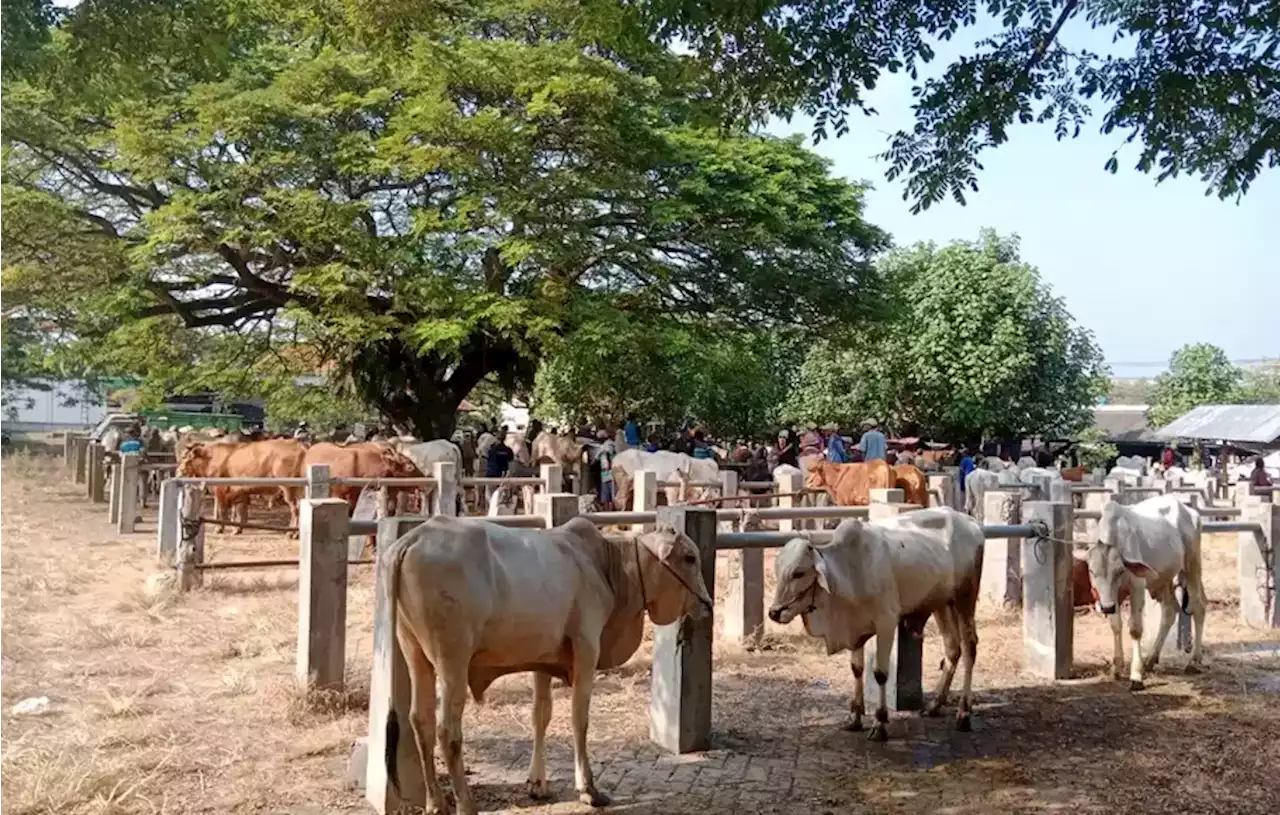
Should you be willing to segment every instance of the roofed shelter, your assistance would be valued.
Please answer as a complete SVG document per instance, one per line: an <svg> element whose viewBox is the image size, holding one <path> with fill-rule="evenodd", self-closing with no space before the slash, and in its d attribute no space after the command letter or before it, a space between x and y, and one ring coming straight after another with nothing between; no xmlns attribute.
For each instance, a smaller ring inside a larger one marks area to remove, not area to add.
<svg viewBox="0 0 1280 815"><path fill-rule="evenodd" d="M1166 439L1186 439L1205 442L1225 444L1256 451L1280 449L1280 404L1265 405L1203 405L1195 408L1164 427L1155 432L1158 437Z"/></svg>

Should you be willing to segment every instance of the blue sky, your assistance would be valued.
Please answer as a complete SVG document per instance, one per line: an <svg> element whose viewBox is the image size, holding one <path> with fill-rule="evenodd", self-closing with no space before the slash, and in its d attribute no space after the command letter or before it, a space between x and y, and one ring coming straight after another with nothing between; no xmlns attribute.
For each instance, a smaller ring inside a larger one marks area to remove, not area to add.
<svg viewBox="0 0 1280 815"><path fill-rule="evenodd" d="M1115 363L1165 361L1175 349L1187 342L1211 342L1223 348L1232 359L1280 358L1280 171L1262 175L1239 203L1206 196L1199 178L1183 177L1156 184L1153 177L1130 169L1138 156L1132 148L1120 153L1120 170L1113 176L1102 167L1124 136L1102 136L1095 121L1076 140L1056 142L1050 124L1014 127L1006 144L983 154L979 188L963 207L948 199L915 216L902 198L902 185L884 180L885 165L873 157L885 148L889 133L912 125L910 77L888 74L867 99L880 115L852 114L848 136L823 142L814 148L833 161L835 174L875 185L868 197L868 220L890 231L899 246L922 240L973 240L983 226L1020 235L1023 259L1035 265L1081 324L1094 331L1116 376L1154 376L1162 368ZM1079 19L1064 28L1065 41L1101 52L1111 50L1110 34L1092 31ZM799 118L769 126L774 134L810 133L810 121ZM958 46L941 44L935 66L945 65Z"/></svg>

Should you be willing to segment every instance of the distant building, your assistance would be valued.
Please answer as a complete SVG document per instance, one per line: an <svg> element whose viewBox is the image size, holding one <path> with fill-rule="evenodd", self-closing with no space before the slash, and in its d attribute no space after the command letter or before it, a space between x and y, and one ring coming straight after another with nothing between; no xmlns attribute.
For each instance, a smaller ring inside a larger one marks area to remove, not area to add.
<svg viewBox="0 0 1280 815"><path fill-rule="evenodd" d="M1116 446L1120 455L1156 456L1168 441L1155 434L1147 419L1148 404L1103 404L1094 407L1094 428L1102 431L1104 441Z"/></svg>
<svg viewBox="0 0 1280 815"><path fill-rule="evenodd" d="M71 381L46 382L50 389L18 388L5 394L3 409L3 420L6 430L37 432L89 428L101 420L108 413L105 399L84 386L83 382Z"/></svg>

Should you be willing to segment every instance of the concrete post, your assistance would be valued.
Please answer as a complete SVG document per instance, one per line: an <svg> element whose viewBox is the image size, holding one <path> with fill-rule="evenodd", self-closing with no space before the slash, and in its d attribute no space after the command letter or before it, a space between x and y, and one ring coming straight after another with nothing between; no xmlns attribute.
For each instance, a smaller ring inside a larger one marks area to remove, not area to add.
<svg viewBox="0 0 1280 815"><path fill-rule="evenodd" d="M412 699L407 665L396 640L395 623L390 606L390 587L391 565L387 554L396 540L423 522L422 518L393 517L379 521L376 547L378 556L373 622L372 668L371 672L367 761L364 769L366 799L380 815L385 815L420 806L425 799L425 785L415 741L411 734L410 708ZM394 711L400 730L395 757L399 786L398 790L391 784L386 772L387 728L390 715Z"/></svg>
<svg viewBox="0 0 1280 815"><path fill-rule="evenodd" d="M1025 484L1022 488L1023 501L1049 501L1052 479L1046 476L1033 476L1029 478L1030 484Z"/></svg>
<svg viewBox="0 0 1280 815"><path fill-rule="evenodd" d="M720 492L721 498L733 498L739 494L739 473L732 469L725 469L720 471ZM743 504L737 501L721 501L720 506L727 508L742 508ZM729 529L732 522L728 522L723 529Z"/></svg>
<svg viewBox="0 0 1280 815"><path fill-rule="evenodd" d="M1072 482L1067 481L1060 479L1050 479L1048 482L1048 500L1054 503L1066 503L1074 508L1076 503Z"/></svg>
<svg viewBox="0 0 1280 815"><path fill-rule="evenodd" d="M774 475L775 491L780 496L776 499L778 507L793 508L800 505L800 493L803 488L803 478L800 472L785 472ZM779 522L779 532L791 532L801 528L796 520L782 519Z"/></svg>
<svg viewBox="0 0 1280 815"><path fill-rule="evenodd" d="M380 520L386 517L393 517L395 510L395 506L390 497L390 488L386 486L382 486L378 488L375 497L375 519Z"/></svg>
<svg viewBox="0 0 1280 815"><path fill-rule="evenodd" d="M929 502L930 507L937 506L956 507L956 481L951 475L943 474L931 474L926 477L930 493Z"/></svg>
<svg viewBox="0 0 1280 815"><path fill-rule="evenodd" d="M590 465L586 462L582 461L580 457L575 466L574 479L574 492L578 495L585 495L590 493L589 482Z"/></svg>
<svg viewBox="0 0 1280 815"><path fill-rule="evenodd" d="M88 475L87 479L89 499L94 503L106 503L105 484L104 449L101 444L94 443L89 448Z"/></svg>
<svg viewBox="0 0 1280 815"><path fill-rule="evenodd" d="M85 484L87 477L87 462L89 439L83 436L77 436L74 440L74 483L79 484Z"/></svg>
<svg viewBox="0 0 1280 815"><path fill-rule="evenodd" d="M64 436L64 473L69 478L74 478L75 462L75 433L67 432Z"/></svg>
<svg viewBox="0 0 1280 815"><path fill-rule="evenodd" d="M900 621L890 654L889 679L886 688L887 705L890 710L921 710L924 706L922 678L923 668L923 638L918 638ZM872 678L874 674L876 662L877 637L871 637L864 646L865 677L867 681L865 698L867 713L874 713L878 705L878 687ZM870 509L872 522L888 519L921 508L916 505L897 502L872 502Z"/></svg>
<svg viewBox="0 0 1280 815"><path fill-rule="evenodd" d="M869 491L871 503L902 503L906 500L904 490L897 488L874 488Z"/></svg>
<svg viewBox="0 0 1280 815"><path fill-rule="evenodd" d="M161 482L157 530L157 561L161 567L175 568L181 526L181 483L172 477Z"/></svg>
<svg viewBox="0 0 1280 815"><path fill-rule="evenodd" d="M118 458L116 462L107 462L108 474L108 500L109 504L108 523L112 525L118 524L120 511L120 468Z"/></svg>
<svg viewBox="0 0 1280 815"><path fill-rule="evenodd" d="M545 528L549 529L566 523L579 514L579 507L576 495L568 493L537 493L535 497L535 514L542 516L546 521Z"/></svg>
<svg viewBox="0 0 1280 815"><path fill-rule="evenodd" d="M117 525L118 534L130 534L134 532L137 518L138 503L139 471L141 456L136 453L128 453L120 455L119 478L119 517Z"/></svg>
<svg viewBox="0 0 1280 815"><path fill-rule="evenodd" d="M643 512L655 511L657 507L657 471L645 470L639 470L634 473L632 488L633 498L632 505L632 511ZM632 524L631 531L635 532L650 531L654 528L654 524Z"/></svg>
<svg viewBox="0 0 1280 815"><path fill-rule="evenodd" d="M180 513L181 521L178 554L178 587L180 592L186 592L202 584L202 573L198 566L204 562L204 539L205 525L199 521L203 499L203 489L198 486L187 486L182 489Z"/></svg>
<svg viewBox="0 0 1280 815"><path fill-rule="evenodd" d="M708 749L710 745L712 694L712 643L714 624L712 614L698 620L686 617L672 624L654 627L650 709L650 738L654 743L673 753L685 753ZM716 554L716 512L712 509L677 506L658 508L659 525L672 527L688 536L699 550L704 581L714 601Z"/></svg>
<svg viewBox="0 0 1280 815"><path fill-rule="evenodd" d="M1242 506L1241 521L1259 523L1262 533L1243 532L1238 534L1238 577L1242 620L1249 626L1267 629L1280 628L1280 604L1277 600L1277 584L1280 579L1280 504L1260 502Z"/></svg>
<svg viewBox="0 0 1280 815"><path fill-rule="evenodd" d="M459 491L458 475L456 465L451 462L435 462L433 470L433 476L436 482L436 486L432 495L431 508L431 514L452 517L457 517L457 502Z"/></svg>
<svg viewBox="0 0 1280 815"><path fill-rule="evenodd" d="M300 556L299 570L297 649L295 677L303 687L339 691L344 687L347 596L348 504L343 499L327 498L323 499L305 499L300 506L299 523Z"/></svg>
<svg viewBox="0 0 1280 815"><path fill-rule="evenodd" d="M1111 501L1113 497L1112 493L1100 492L1090 492L1083 495L1083 509L1085 510L1101 512L1105 505ZM1088 519L1081 522L1082 526L1081 534L1083 541L1091 544L1097 540L1099 520Z"/></svg>
<svg viewBox="0 0 1280 815"><path fill-rule="evenodd" d="M985 544L979 598L981 604L999 609L1015 606L1022 602L1022 580L1021 543L1018 539L1006 538L987 538ZM985 525L1015 525L1021 523L1022 497L1018 491L990 490L984 494L983 516Z"/></svg>
<svg viewBox="0 0 1280 815"><path fill-rule="evenodd" d="M1039 678L1068 679L1072 671L1074 606L1073 589L1073 556L1070 541L1072 514L1071 505L1048 502L1029 502L1023 507L1025 519L1029 524L1040 520L1048 527L1050 540L1031 538L1022 540L1024 666L1026 670Z"/></svg>
<svg viewBox="0 0 1280 815"><path fill-rule="evenodd" d="M543 481L543 491L550 493L563 493L564 471L563 466L559 464L542 464L540 467L540 475Z"/></svg>
<svg viewBox="0 0 1280 815"><path fill-rule="evenodd" d="M321 499L330 497L330 473L328 464L310 464L306 474L307 481L304 498L315 499Z"/></svg>

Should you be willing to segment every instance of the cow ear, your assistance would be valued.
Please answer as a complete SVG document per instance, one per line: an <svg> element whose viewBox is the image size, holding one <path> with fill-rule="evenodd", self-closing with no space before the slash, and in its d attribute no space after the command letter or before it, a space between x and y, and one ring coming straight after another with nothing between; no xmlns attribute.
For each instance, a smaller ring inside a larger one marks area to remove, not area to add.
<svg viewBox="0 0 1280 815"><path fill-rule="evenodd" d="M1133 575L1139 578L1146 579L1155 575L1155 572L1144 563L1137 561L1122 560L1126 569Z"/></svg>
<svg viewBox="0 0 1280 815"><path fill-rule="evenodd" d="M830 561L825 557L821 553L817 548L810 547L813 556L815 568L817 575L817 581L820 588L828 593L832 593L833 576Z"/></svg>

